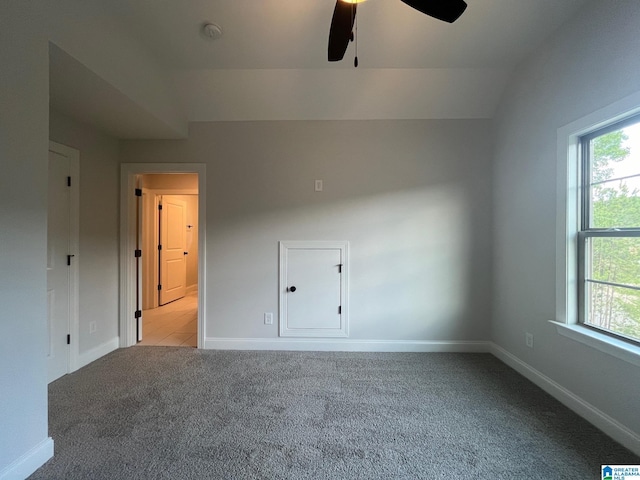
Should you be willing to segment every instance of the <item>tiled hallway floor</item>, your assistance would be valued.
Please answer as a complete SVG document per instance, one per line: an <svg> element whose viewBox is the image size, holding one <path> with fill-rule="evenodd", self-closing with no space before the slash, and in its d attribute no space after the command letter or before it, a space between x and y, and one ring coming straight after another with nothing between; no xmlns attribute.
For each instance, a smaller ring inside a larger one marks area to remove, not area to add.
<svg viewBox="0 0 640 480"><path fill-rule="evenodd" d="M197 316L198 296L197 292L193 292L180 299L160 307L143 311L143 340L136 345L148 346L180 346L197 347Z"/></svg>

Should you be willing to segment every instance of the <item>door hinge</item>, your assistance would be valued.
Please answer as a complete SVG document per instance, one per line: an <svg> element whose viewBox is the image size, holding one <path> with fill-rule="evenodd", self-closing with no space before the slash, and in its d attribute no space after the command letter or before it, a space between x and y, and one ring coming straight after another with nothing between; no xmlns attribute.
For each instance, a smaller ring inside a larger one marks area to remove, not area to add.
<svg viewBox="0 0 640 480"><path fill-rule="evenodd" d="M159 284L157 287L158 290L160 291L162 289L162 285Z"/></svg>
<svg viewBox="0 0 640 480"><path fill-rule="evenodd" d="M159 204L158 206L158 210L162 210L163 206L162 208L162 204Z"/></svg>
<svg viewBox="0 0 640 480"><path fill-rule="evenodd" d="M134 252L135 258L138 258L142 256L142 251L140 249L136 249Z"/></svg>
<svg viewBox="0 0 640 480"><path fill-rule="evenodd" d="M67 336L67 345L70 345L71 341L71 336L69 333Z"/></svg>
<svg viewBox="0 0 640 480"><path fill-rule="evenodd" d="M134 318L138 319L139 318L142 316L142 311L140 310L138 310L134 312Z"/></svg>
<svg viewBox="0 0 640 480"><path fill-rule="evenodd" d="M67 186L70 187L71 185L71 176L67 176Z"/></svg>
<svg viewBox="0 0 640 480"><path fill-rule="evenodd" d="M142 189L138 188L136 188L135 191L135 196L141 197L142 195Z"/></svg>
<svg viewBox="0 0 640 480"><path fill-rule="evenodd" d="M162 245L158 245L158 250L162 250Z"/></svg>
<svg viewBox="0 0 640 480"><path fill-rule="evenodd" d="M67 255L67 266L70 266L71 264L71 258L75 256L70 254L71 255Z"/></svg>
<svg viewBox="0 0 640 480"><path fill-rule="evenodd" d="M338 313L341 314L342 313L341 310L341 306L339 306L338 309Z"/></svg>
<svg viewBox="0 0 640 480"><path fill-rule="evenodd" d="M338 264L338 273L342 273L342 268L343 264Z"/></svg>

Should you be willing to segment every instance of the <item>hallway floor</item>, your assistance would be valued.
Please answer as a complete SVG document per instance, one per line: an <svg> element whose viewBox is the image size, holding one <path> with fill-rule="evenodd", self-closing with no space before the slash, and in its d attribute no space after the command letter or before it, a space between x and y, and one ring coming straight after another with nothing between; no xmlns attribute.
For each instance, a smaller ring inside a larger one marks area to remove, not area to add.
<svg viewBox="0 0 640 480"><path fill-rule="evenodd" d="M185 297L160 307L143 311L143 340L136 345L148 346L176 346L197 347L197 319L198 291L189 293Z"/></svg>

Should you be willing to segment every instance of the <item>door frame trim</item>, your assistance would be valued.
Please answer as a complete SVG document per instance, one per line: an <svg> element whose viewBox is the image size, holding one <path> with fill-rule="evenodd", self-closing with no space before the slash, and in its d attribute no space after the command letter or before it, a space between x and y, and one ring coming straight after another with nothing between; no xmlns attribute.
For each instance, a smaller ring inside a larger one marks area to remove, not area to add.
<svg viewBox="0 0 640 480"><path fill-rule="evenodd" d="M349 282L348 278L349 266L349 241L279 241L279 288L279 337L303 337L324 338L349 337ZM299 331L297 332L289 330L286 325L287 315L287 279L288 249L336 249L341 251L342 265L340 290L341 300L341 328L331 331L325 332L321 335L314 331Z"/></svg>
<svg viewBox="0 0 640 480"><path fill-rule="evenodd" d="M133 254L135 249L136 221L136 207L135 196L136 180L139 175L155 173L198 173L198 321L197 348L204 348L206 308L206 165L198 163L122 163L121 168L120 197L120 314L119 322L120 342L120 348L136 345L136 322L134 317L135 307L135 258Z"/></svg>
<svg viewBox="0 0 640 480"><path fill-rule="evenodd" d="M79 362L79 343L80 339L79 330L79 265L81 261L79 247L79 215L80 195L79 191L80 175L80 153L77 149L49 140L49 151L69 158L69 174L72 178L69 194L69 254L74 255L69 270L69 332L72 340L68 352L68 373L74 372L81 366Z"/></svg>

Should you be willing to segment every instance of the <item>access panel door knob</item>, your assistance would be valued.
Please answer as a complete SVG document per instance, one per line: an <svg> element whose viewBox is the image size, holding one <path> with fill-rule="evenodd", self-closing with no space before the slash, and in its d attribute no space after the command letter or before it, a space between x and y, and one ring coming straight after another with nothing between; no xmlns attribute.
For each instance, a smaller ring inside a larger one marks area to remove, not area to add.
<svg viewBox="0 0 640 480"><path fill-rule="evenodd" d="M296 291L296 287L295 286L291 286L290 288L289 286L289 290L290 292L294 292Z"/></svg>

